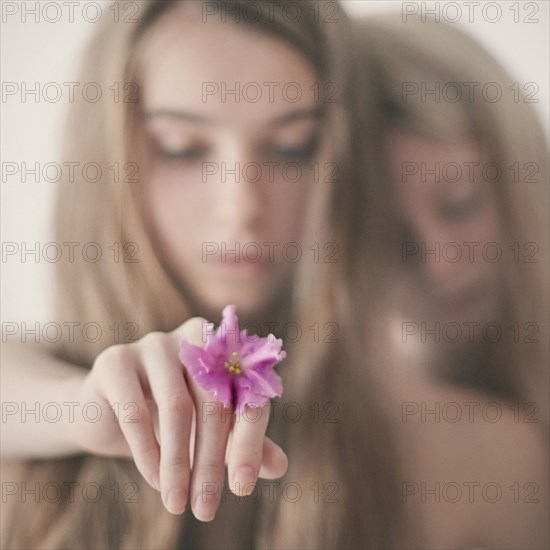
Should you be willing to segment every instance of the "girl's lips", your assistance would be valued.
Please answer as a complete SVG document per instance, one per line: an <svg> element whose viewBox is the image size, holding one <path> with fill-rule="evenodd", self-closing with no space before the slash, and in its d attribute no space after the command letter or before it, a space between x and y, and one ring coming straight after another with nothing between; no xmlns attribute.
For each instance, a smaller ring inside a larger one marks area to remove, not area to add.
<svg viewBox="0 0 550 550"><path fill-rule="evenodd" d="M210 262L211 267L218 271L228 275L232 275L240 277L254 277L265 273L269 267L269 262L263 261L254 262L246 259L237 259L234 258L223 261L220 259Z"/></svg>

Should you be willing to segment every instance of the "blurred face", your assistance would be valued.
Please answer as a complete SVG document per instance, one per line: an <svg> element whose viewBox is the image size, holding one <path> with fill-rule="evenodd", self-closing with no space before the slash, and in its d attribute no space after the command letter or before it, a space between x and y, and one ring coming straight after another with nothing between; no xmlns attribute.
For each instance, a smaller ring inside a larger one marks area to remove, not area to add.
<svg viewBox="0 0 550 550"><path fill-rule="evenodd" d="M483 178L481 169L483 165L478 148L471 142L448 143L425 138L412 133L396 131L390 137L390 148L392 179L397 217L402 223L405 235L401 258L404 265L412 268L413 277L408 299L414 308L433 313L440 322L494 321L498 312L500 289L499 275L503 263L491 261L496 258L496 248L489 243L497 243L503 248L498 208L493 185Z"/></svg>
<svg viewBox="0 0 550 550"><path fill-rule="evenodd" d="M310 167L315 160L316 143L319 133L319 115L312 90L317 78L314 70L301 54L279 39L253 31L243 24L213 22L203 23L191 13L172 11L156 23L149 37L142 67L143 112L149 162L149 178L146 195L157 243L170 267L204 311L217 311L228 303L236 303L245 315L264 308L287 286L295 267L288 243L300 242L314 172Z"/></svg>

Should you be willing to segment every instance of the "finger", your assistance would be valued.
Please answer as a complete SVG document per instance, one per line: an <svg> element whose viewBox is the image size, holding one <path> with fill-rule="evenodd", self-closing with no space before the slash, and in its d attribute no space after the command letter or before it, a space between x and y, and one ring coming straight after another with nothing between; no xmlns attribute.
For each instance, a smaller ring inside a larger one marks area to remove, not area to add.
<svg viewBox="0 0 550 550"><path fill-rule="evenodd" d="M214 517L220 502L224 479L225 465L225 458L228 436L231 426L231 413L221 403L214 401L211 393L194 386L191 390L196 409L195 441L190 496L194 515L201 521L211 521ZM190 385L195 386L191 380Z"/></svg>
<svg viewBox="0 0 550 550"><path fill-rule="evenodd" d="M149 392L145 391L146 399L146 403L151 415L152 419L153 429L155 437L160 448L160 439L159 416L158 407L150 391Z"/></svg>
<svg viewBox="0 0 550 550"><path fill-rule="evenodd" d="M274 442L269 437L264 437L263 446L263 457L261 466L258 477L271 480L281 478L286 473L288 466L288 459L286 454L281 447Z"/></svg>
<svg viewBox="0 0 550 550"><path fill-rule="evenodd" d="M106 454L108 456L123 458L127 458L132 459L133 457L132 451L127 441L123 435L117 442L111 445Z"/></svg>
<svg viewBox="0 0 550 550"><path fill-rule="evenodd" d="M166 507L171 513L180 514L184 511L189 492L190 463L189 446L193 408L193 402L188 390L181 364L178 358L178 346L174 338L167 334L152 334L149 342L144 341L143 361L150 387L158 409L158 414L160 445L160 478L162 498Z"/></svg>
<svg viewBox="0 0 550 550"><path fill-rule="evenodd" d="M205 319L201 317L194 317L189 319L170 333L178 342L183 338L194 345L203 347L206 343L206 335L213 325Z"/></svg>
<svg viewBox="0 0 550 550"><path fill-rule="evenodd" d="M146 403L143 390L130 361L135 361L134 357L118 362L111 363L109 370L109 384L105 385L104 392L105 396L113 410L121 412L130 404L135 412L127 418L122 415L118 420L121 430L130 448L136 466L147 482L156 489L160 491L160 478L159 473L160 451L153 429L151 415Z"/></svg>
<svg viewBox="0 0 550 550"><path fill-rule="evenodd" d="M286 473L288 466L288 459L286 454L281 447L274 442L269 437L265 436L263 441L262 462L258 476L259 478L271 480L281 478ZM230 453L232 444L233 431L231 431L228 438L228 443L226 453L226 465L229 464Z"/></svg>
<svg viewBox="0 0 550 550"><path fill-rule="evenodd" d="M236 412L228 463L228 477L231 490L238 495L249 495L253 490L262 464L264 441L265 434L269 420L270 405L268 403L261 407L255 407L245 406L242 412Z"/></svg>
<svg viewBox="0 0 550 550"><path fill-rule="evenodd" d="M191 504L194 515L201 521L209 521L213 519L220 503L225 471L225 458L228 436L231 426L231 415L222 404L214 400L212 393L204 390L197 385L194 380L188 377L188 387L192 396L196 412L195 435L195 443L190 493ZM206 321L200 318L193 318L180 327L176 331L179 337L185 338L190 343L199 346L204 345L203 338L203 328Z"/></svg>

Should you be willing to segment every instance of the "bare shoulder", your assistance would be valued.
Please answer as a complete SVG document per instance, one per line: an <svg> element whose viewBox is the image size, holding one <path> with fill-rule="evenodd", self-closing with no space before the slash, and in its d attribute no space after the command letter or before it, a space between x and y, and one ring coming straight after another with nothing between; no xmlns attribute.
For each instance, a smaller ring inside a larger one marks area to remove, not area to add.
<svg viewBox="0 0 550 550"><path fill-rule="evenodd" d="M546 548L550 546L548 538L548 440L535 404L508 403L479 392L435 384L427 386L413 401L403 403L399 430L402 434L403 456L407 458L403 469L402 500L406 512L422 525L422 542L428 547L487 546L502 548Z"/></svg>

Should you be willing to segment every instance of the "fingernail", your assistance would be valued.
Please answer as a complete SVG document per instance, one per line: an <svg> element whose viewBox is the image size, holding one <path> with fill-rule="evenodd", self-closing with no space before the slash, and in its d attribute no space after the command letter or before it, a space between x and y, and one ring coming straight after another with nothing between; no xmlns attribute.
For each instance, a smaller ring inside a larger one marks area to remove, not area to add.
<svg viewBox="0 0 550 550"><path fill-rule="evenodd" d="M201 521L210 521L214 519L216 510L215 503L217 497L215 493L204 492L199 494L195 497L194 504L193 508L195 512L195 516Z"/></svg>
<svg viewBox="0 0 550 550"><path fill-rule="evenodd" d="M186 497L187 499L186 491L182 489L170 489L167 495L165 503L168 510L169 511L174 514L181 514L185 509Z"/></svg>
<svg viewBox="0 0 550 550"><path fill-rule="evenodd" d="M235 491L242 495L247 495L251 494L254 489L255 484L256 480L256 474L252 467L248 466L241 466L236 472L234 477L235 485Z"/></svg>

